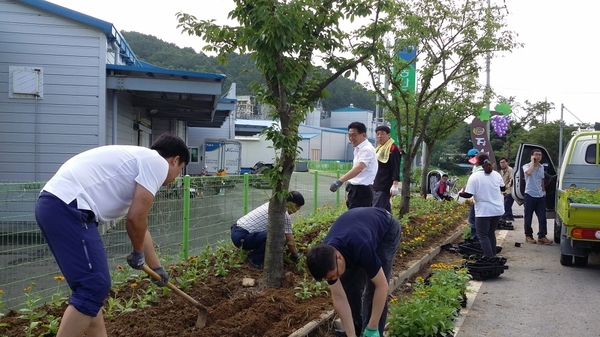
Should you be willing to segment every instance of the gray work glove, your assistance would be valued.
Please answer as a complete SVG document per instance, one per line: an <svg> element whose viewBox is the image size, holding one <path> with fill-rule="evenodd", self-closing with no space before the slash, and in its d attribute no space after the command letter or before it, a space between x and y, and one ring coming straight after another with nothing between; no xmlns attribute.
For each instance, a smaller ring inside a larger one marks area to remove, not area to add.
<svg viewBox="0 0 600 337"><path fill-rule="evenodd" d="M294 262L296 262L301 258L302 254L303 253L298 252L296 253L292 253L291 256L291 260Z"/></svg>
<svg viewBox="0 0 600 337"><path fill-rule="evenodd" d="M127 263L134 269L141 270L145 262L145 256L143 251L139 252L134 251L136 250L131 250L133 251L127 256Z"/></svg>
<svg viewBox="0 0 600 337"><path fill-rule="evenodd" d="M339 180L336 180L331 184L330 189L331 192L336 192L343 184L343 182Z"/></svg>
<svg viewBox="0 0 600 337"><path fill-rule="evenodd" d="M161 278L161 280L157 280L153 278L151 278L151 282L155 284L156 286L160 287L164 287L167 283L169 280L169 276L168 274L163 267L159 267L157 268L153 268L152 270L158 274Z"/></svg>

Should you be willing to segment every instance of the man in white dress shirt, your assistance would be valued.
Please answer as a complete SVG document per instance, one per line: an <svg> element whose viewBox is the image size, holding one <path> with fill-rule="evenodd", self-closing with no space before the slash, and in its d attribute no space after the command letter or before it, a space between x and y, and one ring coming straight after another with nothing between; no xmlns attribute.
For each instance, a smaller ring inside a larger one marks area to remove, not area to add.
<svg viewBox="0 0 600 337"><path fill-rule="evenodd" d="M375 149L371 143L367 140L366 131L366 126L360 122L352 122L348 127L348 136L350 141L354 147L354 152L353 167L346 173L337 180L331 184L330 189L334 193L345 182L347 182L346 190L348 193L346 203L348 209L359 207L368 207L372 206L373 200L373 183L377 173L378 165Z"/></svg>

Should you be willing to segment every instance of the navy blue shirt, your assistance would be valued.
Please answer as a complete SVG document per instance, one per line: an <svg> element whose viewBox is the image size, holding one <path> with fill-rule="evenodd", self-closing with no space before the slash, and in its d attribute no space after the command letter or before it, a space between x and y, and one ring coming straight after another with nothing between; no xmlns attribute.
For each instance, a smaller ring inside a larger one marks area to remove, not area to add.
<svg viewBox="0 0 600 337"><path fill-rule="evenodd" d="M382 265L381 261L376 253L376 249L390 228L389 214L384 208L370 207L358 207L349 210L342 214L333 224L322 243L330 245L337 249L343 256L346 262L346 268L363 268L370 280L375 277Z"/></svg>

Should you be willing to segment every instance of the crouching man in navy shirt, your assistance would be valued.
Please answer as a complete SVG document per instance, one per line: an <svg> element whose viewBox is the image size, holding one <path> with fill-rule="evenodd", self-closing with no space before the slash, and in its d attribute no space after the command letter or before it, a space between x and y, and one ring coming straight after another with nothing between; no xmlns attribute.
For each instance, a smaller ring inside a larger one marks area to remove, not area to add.
<svg viewBox="0 0 600 337"><path fill-rule="evenodd" d="M400 226L397 220L383 208L371 207L359 207L348 210L335 221L322 243L310 248L306 256L308 269L316 280L326 279L330 286L334 308L341 320L344 331L348 337L358 336L362 332L365 337L379 337L383 335L387 313L388 286L392 269L393 261L400 244Z"/></svg>

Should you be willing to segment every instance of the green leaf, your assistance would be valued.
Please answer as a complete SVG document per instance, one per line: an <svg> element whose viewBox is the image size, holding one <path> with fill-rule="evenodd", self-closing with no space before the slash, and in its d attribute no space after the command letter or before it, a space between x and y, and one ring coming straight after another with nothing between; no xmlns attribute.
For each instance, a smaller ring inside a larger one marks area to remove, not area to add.
<svg viewBox="0 0 600 337"><path fill-rule="evenodd" d="M509 115L512 111L512 110L511 106L505 103L500 103L495 106L495 111L500 112L504 115Z"/></svg>
<svg viewBox="0 0 600 337"><path fill-rule="evenodd" d="M491 116L490 110L486 108L482 108L479 113L478 117L481 121L485 121L490 120Z"/></svg>

